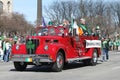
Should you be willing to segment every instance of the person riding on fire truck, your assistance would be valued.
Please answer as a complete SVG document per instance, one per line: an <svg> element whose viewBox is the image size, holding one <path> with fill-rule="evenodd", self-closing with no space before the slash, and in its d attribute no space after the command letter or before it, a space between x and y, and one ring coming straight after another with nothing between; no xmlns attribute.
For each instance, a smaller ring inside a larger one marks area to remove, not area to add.
<svg viewBox="0 0 120 80"><path fill-rule="evenodd" d="M80 21L79 27L81 27L83 31L83 35L91 35L91 33L86 24L86 20L83 18L81 18Z"/></svg>

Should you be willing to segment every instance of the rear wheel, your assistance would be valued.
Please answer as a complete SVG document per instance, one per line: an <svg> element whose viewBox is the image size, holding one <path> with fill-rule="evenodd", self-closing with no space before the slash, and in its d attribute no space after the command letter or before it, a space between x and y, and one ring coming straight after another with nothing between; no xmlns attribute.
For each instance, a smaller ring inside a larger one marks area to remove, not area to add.
<svg viewBox="0 0 120 80"><path fill-rule="evenodd" d="M62 53L60 52L58 52L57 56L56 61L57 62L53 63L52 68L53 71L57 72L62 71L64 64L64 58Z"/></svg>
<svg viewBox="0 0 120 80"><path fill-rule="evenodd" d="M93 66L97 64L98 58L98 54L96 49L95 49L92 54L92 58L90 59L85 60L83 61L84 65L88 66L86 65L92 65Z"/></svg>
<svg viewBox="0 0 120 80"><path fill-rule="evenodd" d="M24 71L26 69L27 65L25 62L14 62L14 66L17 71Z"/></svg>
<svg viewBox="0 0 120 80"><path fill-rule="evenodd" d="M96 65L98 60L98 54L96 48L93 53L92 59L90 61L91 66L92 65Z"/></svg>

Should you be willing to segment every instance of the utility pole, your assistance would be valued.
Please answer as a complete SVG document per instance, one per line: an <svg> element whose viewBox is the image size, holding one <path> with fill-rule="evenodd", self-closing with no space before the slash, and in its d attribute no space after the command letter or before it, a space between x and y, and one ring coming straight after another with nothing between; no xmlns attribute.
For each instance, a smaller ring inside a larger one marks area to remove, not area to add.
<svg viewBox="0 0 120 80"><path fill-rule="evenodd" d="M42 0L37 0L37 26L43 25L42 24Z"/></svg>

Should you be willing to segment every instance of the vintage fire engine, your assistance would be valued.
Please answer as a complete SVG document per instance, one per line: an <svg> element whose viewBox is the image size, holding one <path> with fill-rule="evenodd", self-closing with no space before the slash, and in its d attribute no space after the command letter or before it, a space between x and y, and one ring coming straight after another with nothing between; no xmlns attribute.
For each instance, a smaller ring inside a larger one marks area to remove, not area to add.
<svg viewBox="0 0 120 80"><path fill-rule="evenodd" d="M62 71L64 65L70 62L76 61L81 61L86 65L96 65L99 57L101 53L100 51L101 41L97 39L99 38L96 36L79 36L74 33L76 32L72 32L75 34L71 35L68 33L68 29L61 26L56 27L52 26L49 26L45 28L39 28L36 36L27 36L26 39L25 43L23 43L17 44L12 47L11 58L12 62L13 61L15 69L18 71L24 71L27 67L27 65L38 65L36 66L45 65L51 65L51 69L54 71L58 71L56 72Z"/></svg>

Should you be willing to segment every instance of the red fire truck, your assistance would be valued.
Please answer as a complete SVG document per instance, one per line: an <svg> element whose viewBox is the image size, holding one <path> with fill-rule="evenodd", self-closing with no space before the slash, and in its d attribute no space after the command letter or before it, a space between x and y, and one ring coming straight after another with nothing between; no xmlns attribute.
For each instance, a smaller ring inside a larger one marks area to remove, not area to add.
<svg viewBox="0 0 120 80"><path fill-rule="evenodd" d="M75 34L74 30L73 32L74 34L72 35L71 36L68 32L68 28L66 28L62 26L55 27L53 26L49 26L45 28L38 28L37 31L37 35L35 36L27 36L26 39L25 43L23 43L17 44L12 47L11 58L12 62L13 61L15 69L18 71L24 71L27 67L27 65L39 65L37 66L44 65L51 65L51 69L54 71L58 71L56 72L62 71L63 68L65 64L71 62L76 61L81 61L86 65L96 65L99 57L101 53L100 51L101 41L97 39L99 38L96 36L79 36Z"/></svg>

